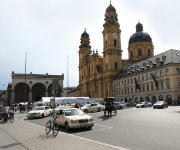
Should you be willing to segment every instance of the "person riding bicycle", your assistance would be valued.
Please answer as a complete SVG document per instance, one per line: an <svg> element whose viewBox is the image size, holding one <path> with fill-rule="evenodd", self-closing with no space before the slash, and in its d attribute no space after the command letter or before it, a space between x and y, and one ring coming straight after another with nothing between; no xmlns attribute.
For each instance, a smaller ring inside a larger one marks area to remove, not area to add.
<svg viewBox="0 0 180 150"><path fill-rule="evenodd" d="M1 114L3 118L4 122L7 122L8 116L8 111L9 111L7 106L6 105L5 103L4 105L1 109Z"/></svg>

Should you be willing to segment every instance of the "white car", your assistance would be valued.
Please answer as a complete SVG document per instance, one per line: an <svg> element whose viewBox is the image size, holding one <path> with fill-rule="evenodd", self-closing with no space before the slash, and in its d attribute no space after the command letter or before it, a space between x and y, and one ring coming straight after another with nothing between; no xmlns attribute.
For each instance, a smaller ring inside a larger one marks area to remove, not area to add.
<svg viewBox="0 0 180 150"><path fill-rule="evenodd" d="M137 103L136 108L142 108L151 107L153 105L149 102L142 102L138 104Z"/></svg>
<svg viewBox="0 0 180 150"><path fill-rule="evenodd" d="M64 126L66 129L67 130L75 128L91 128L94 124L94 118L91 116L83 113L80 109L76 108L67 108L60 110L56 112L56 123L61 126Z"/></svg>
<svg viewBox="0 0 180 150"><path fill-rule="evenodd" d="M97 103L90 103L92 104L87 104L82 107L81 108L82 111L86 113L91 112L99 112L105 109L105 106Z"/></svg>
<svg viewBox="0 0 180 150"><path fill-rule="evenodd" d="M42 118L46 116L50 116L52 111L52 109L50 107L46 106L36 106L36 108L35 106L33 110L32 108L32 110L28 112L27 117L28 119L33 118L38 118L42 117Z"/></svg>

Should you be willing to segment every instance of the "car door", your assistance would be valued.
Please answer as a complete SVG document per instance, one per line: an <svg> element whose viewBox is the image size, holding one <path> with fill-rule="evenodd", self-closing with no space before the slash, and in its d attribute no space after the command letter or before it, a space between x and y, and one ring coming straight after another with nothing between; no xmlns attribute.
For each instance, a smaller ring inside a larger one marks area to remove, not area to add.
<svg viewBox="0 0 180 150"><path fill-rule="evenodd" d="M96 112L97 110L97 104L91 104L91 110L92 112Z"/></svg>

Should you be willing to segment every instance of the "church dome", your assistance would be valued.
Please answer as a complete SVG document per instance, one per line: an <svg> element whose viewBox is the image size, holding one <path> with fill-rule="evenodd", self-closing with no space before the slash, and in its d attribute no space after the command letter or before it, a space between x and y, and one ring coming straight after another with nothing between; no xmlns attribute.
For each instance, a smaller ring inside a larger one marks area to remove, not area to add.
<svg viewBox="0 0 180 150"><path fill-rule="evenodd" d="M86 32L86 28L82 34L81 33L81 38L85 38L83 37L89 38L89 34Z"/></svg>
<svg viewBox="0 0 180 150"><path fill-rule="evenodd" d="M148 33L143 31L143 26L139 21L138 24L136 26L136 33L132 34L129 40L129 44L131 44L137 42L152 42L152 40L149 34Z"/></svg>
<svg viewBox="0 0 180 150"><path fill-rule="evenodd" d="M116 9L112 6L111 2L110 5L107 7L106 12L106 13L109 12L116 12Z"/></svg>

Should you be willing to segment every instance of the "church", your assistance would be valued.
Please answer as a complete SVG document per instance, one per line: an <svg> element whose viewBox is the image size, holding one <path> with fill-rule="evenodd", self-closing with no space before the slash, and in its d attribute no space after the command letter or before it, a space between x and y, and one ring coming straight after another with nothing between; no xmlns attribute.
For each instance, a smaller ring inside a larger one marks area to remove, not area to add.
<svg viewBox="0 0 180 150"><path fill-rule="evenodd" d="M154 47L151 36L143 30L143 24L139 22L135 25L135 32L130 36L128 46L127 45L128 53L128 59L124 60L122 59L121 38L121 32L120 25L118 21L118 15L114 6L113 6L110 1L110 5L106 8L102 34L103 36L103 48L102 57L97 50L91 50L90 37L86 30L81 34L79 50L79 84L77 88L70 92L69 91L69 96L87 96L91 98L97 98L114 97L118 100L125 102L134 102L138 103L144 101L148 101L154 103L158 100L163 100L168 102L168 104L175 104L180 98L180 51L172 49L164 52L155 56L154 55Z"/></svg>
<svg viewBox="0 0 180 150"><path fill-rule="evenodd" d="M121 39L121 32L120 25L118 21L118 15L114 6L110 3L105 12L105 17L104 21L102 35L103 33L103 56L99 55L97 51L91 50L90 39L89 35L86 30L82 33L81 38L79 49L79 94L80 96L99 97L109 97L113 96L112 83L118 74L124 67L132 64L148 57L152 57L154 54L154 49L153 45L152 40L148 33L143 32L143 26L140 22L136 25L136 29L137 33L133 34L130 39L128 48L129 58L128 60L122 60Z"/></svg>

